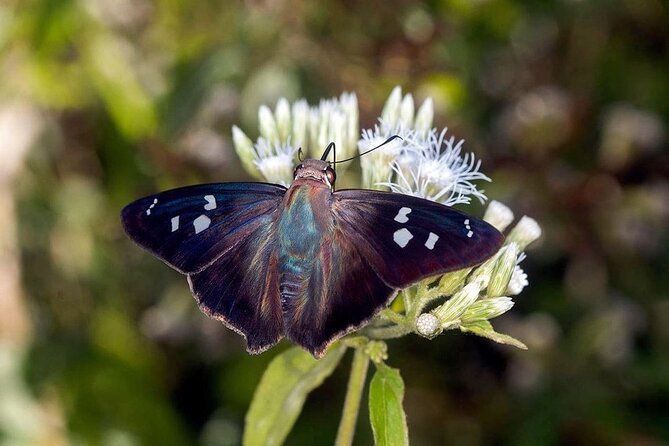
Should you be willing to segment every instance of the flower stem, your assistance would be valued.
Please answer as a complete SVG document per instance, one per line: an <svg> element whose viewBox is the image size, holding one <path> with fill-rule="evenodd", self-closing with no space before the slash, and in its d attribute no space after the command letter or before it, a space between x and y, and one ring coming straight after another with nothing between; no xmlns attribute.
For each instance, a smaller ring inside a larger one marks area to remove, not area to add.
<svg viewBox="0 0 669 446"><path fill-rule="evenodd" d="M394 325L388 327L370 328L366 328L364 332L365 335L372 339L378 340L399 338L411 333L412 329L407 325Z"/></svg>
<svg viewBox="0 0 669 446"><path fill-rule="evenodd" d="M335 443L335 446L350 446L353 440L363 391L369 364L369 358L362 348L356 348L354 354L342 415Z"/></svg>

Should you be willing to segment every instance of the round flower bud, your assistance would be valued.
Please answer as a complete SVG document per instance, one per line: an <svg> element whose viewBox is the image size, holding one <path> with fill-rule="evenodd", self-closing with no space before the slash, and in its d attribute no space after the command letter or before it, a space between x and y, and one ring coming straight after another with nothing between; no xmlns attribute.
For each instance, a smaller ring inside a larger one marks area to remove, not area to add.
<svg viewBox="0 0 669 446"><path fill-rule="evenodd" d="M441 328L439 319L431 313L422 313L418 318L416 322L416 329L419 334L426 337L433 337L439 334Z"/></svg>

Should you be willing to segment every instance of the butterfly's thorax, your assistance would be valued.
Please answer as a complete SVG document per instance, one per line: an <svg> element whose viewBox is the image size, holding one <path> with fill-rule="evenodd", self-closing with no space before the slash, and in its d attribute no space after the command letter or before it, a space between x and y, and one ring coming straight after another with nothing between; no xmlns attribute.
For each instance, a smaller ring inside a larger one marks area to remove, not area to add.
<svg viewBox="0 0 669 446"><path fill-rule="evenodd" d="M281 298L284 308L300 306L301 302L294 302L295 298L299 295L306 281L317 267L323 267L316 264L319 252L325 243L331 240L334 225L331 209L332 192L329 187L320 182L309 179L296 179L284 197L282 211L279 216L277 231L279 276Z"/></svg>

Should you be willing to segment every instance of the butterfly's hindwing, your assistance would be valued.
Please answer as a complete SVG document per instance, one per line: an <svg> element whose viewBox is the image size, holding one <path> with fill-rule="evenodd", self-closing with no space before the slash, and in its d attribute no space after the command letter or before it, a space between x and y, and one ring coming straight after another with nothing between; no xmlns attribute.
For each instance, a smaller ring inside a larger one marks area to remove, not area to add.
<svg viewBox="0 0 669 446"><path fill-rule="evenodd" d="M503 235L488 223L441 204L415 197L393 193L367 190L341 190L334 193L335 198L333 208L338 226L350 237L385 283L395 288L403 288L424 278L479 264L497 252L503 241Z"/></svg>
<svg viewBox="0 0 669 446"><path fill-rule="evenodd" d="M167 191L140 199L126 206L122 212L122 221L128 235L137 243L179 271L185 274L200 271L250 235L265 223L261 218L272 213L277 209L286 190L283 186L261 183L220 183L191 186Z"/></svg>
<svg viewBox="0 0 669 446"><path fill-rule="evenodd" d="M283 337L284 325L279 293L279 284L274 224L272 216L263 216L259 227L227 254L219 258L203 271L189 275L188 278L191 290L203 312L223 322L229 327L246 337L248 352L259 353L272 346Z"/></svg>

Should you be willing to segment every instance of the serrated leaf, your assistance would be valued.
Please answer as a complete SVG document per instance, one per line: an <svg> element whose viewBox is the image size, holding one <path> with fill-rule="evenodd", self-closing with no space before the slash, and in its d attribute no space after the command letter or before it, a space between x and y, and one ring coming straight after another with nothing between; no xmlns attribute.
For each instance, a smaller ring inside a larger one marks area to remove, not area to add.
<svg viewBox="0 0 669 446"><path fill-rule="evenodd" d="M524 350L527 350L527 346L520 341L508 335L495 332L490 322L483 320L473 321L460 326L460 330L463 332L469 332L489 339L501 344L511 345Z"/></svg>
<svg viewBox="0 0 669 446"><path fill-rule="evenodd" d="M369 403L370 421L376 446L408 445L408 431L405 414L402 405L404 393L404 384L398 370L387 366L381 363L377 365L377 370L370 384Z"/></svg>
<svg viewBox="0 0 669 446"><path fill-rule="evenodd" d="M273 359L266 370L256 390L250 407L247 413L243 441L243 446L268 446L281 445L287 436L300 413L308 394L322 383L332 372L341 359L346 347L338 346L329 351L325 357L319 360L314 359L309 353L297 347L290 348Z"/></svg>

